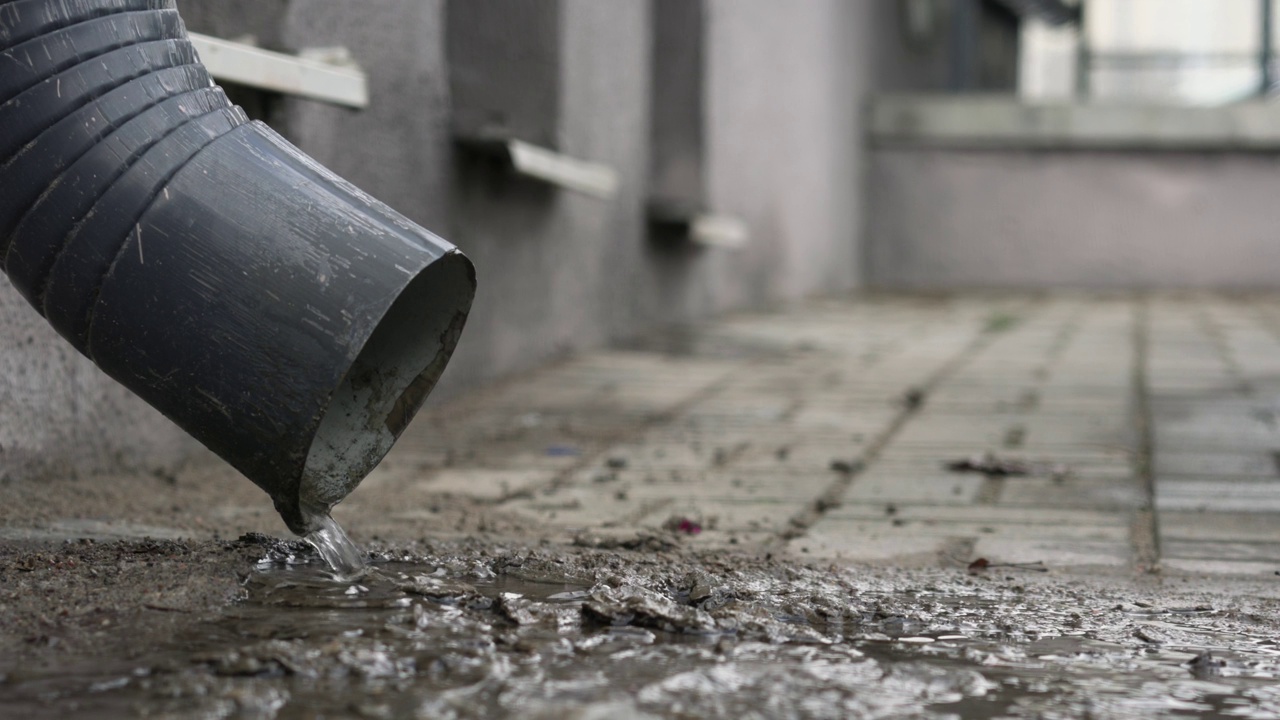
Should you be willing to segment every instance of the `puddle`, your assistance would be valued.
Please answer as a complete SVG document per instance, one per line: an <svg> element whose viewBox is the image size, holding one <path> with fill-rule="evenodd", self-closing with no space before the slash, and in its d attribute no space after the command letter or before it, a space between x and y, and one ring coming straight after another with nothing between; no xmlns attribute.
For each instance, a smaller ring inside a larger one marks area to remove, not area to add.
<svg viewBox="0 0 1280 720"><path fill-rule="evenodd" d="M746 562L652 558L483 550L434 555L382 555L354 582L338 582L307 546L277 542L247 576L241 601L169 638L151 638L136 656L71 664L50 672L11 671L0 684L0 706L11 716L36 718L117 716L261 718L334 717L374 718L595 717L896 717L922 715L976 717L1265 717L1280 714L1280 649L1273 623L1191 603L1156 604L1097 592L969 578L963 571L886 575Z"/></svg>

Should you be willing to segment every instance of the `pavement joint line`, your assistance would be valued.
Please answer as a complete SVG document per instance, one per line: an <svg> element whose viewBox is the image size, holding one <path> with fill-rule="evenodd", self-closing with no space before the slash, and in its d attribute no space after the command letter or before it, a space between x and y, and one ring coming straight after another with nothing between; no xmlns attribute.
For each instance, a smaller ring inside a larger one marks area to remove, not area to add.
<svg viewBox="0 0 1280 720"><path fill-rule="evenodd" d="M1151 341L1149 298L1142 296L1135 301L1131 336L1133 351L1131 377L1134 408L1133 417L1138 449L1132 454L1134 476L1142 497L1141 503L1132 512L1130 522L1130 540L1133 569L1140 573L1158 573L1160 569L1159 529L1155 506L1155 481L1154 468L1155 442L1152 424L1151 403L1147 374Z"/></svg>
<svg viewBox="0 0 1280 720"><path fill-rule="evenodd" d="M1025 444L1027 431L1025 416L1035 410L1044 387L1051 373L1050 369L1059 361L1076 334L1080 317L1085 311L1078 307L1073 310L1063 323L1055 332L1042 364L1038 366L1035 376L1035 385L1025 390L1019 400L1017 407L1020 419L1009 427L1006 432L1004 445L1008 449L1019 449ZM988 474L975 495L973 505L995 505L999 503L1006 484L1006 477ZM974 540L968 544L971 552L977 540ZM1010 442L1016 433L1016 442Z"/></svg>
<svg viewBox="0 0 1280 720"><path fill-rule="evenodd" d="M1048 369L1059 361L1078 333L1081 320L1086 311L1083 307L1075 307L1055 334L1048 350L1044 366L1045 376L1038 379L1043 384L1051 374Z"/></svg>
<svg viewBox="0 0 1280 720"><path fill-rule="evenodd" d="M615 526L625 526L638 524L646 517L674 505L676 501L674 497L668 497L645 501L640 503L638 507L621 518L605 525L607 527L611 524Z"/></svg>
<svg viewBox="0 0 1280 720"><path fill-rule="evenodd" d="M1084 311L1077 307L1055 333L1043 361L1033 374L1035 386L1026 390L1019 399L1018 408L1019 415L1023 416L1034 411L1041 391L1051 374L1051 369L1061 357L1074 338L1080 317ZM952 536L943 541L939 548L939 556L942 561L961 566L967 566L974 554L979 538L972 536ZM973 505L995 506L999 504L1008 479L1004 476L987 474L973 499ZM1018 448L1024 443L1026 430L1025 420L1019 420L1006 431L1005 448ZM1011 433L1017 428L1017 443L1009 443Z"/></svg>
<svg viewBox="0 0 1280 720"><path fill-rule="evenodd" d="M1204 302L1195 305L1197 319L1201 325L1204 333L1210 339L1210 343L1219 357L1228 374L1237 385L1239 392L1246 395L1253 395L1253 386L1246 378L1239 363L1231 350L1222 328L1210 318Z"/></svg>
<svg viewBox="0 0 1280 720"><path fill-rule="evenodd" d="M1276 339L1280 341L1280 324L1272 311L1261 304L1257 303L1251 303L1250 306L1253 311L1254 319L1263 330Z"/></svg>
<svg viewBox="0 0 1280 720"><path fill-rule="evenodd" d="M779 545L800 537L830 510L840 505L844 496L858 476L865 472L906 425L913 418L928 404L929 396L943 383L975 358L1004 332L980 327L972 340L922 382L909 386L905 392L903 405L882 431L868 443L861 455L848 470L839 474L817 498L788 520L772 539L764 541L766 546Z"/></svg>

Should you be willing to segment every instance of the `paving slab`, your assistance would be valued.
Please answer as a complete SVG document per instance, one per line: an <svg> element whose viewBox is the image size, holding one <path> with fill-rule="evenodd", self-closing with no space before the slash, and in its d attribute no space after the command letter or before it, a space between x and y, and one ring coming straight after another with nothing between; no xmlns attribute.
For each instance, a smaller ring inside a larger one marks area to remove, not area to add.
<svg viewBox="0 0 1280 720"><path fill-rule="evenodd" d="M1161 511L1201 511L1275 514L1280 513L1280 482L1273 480L1242 480L1232 477L1196 480L1162 479L1157 483L1156 504Z"/></svg>
<svg viewBox="0 0 1280 720"><path fill-rule="evenodd" d="M1280 306L1274 297L961 296L893 296L819 300L780 311L740 315L628 342L626 349L582 353L423 411L384 462L337 511L354 536L422 538L433 532L570 543L584 532L661 533L671 517L707 518L703 534L673 539L708 547L734 536L738 549L844 558L851 562L940 562L938 552L1053 560L1056 566L1150 568L1153 552L1189 572L1231 572L1264 565L1280 535ZM207 537L279 530L265 496L217 462L194 464L169 481L143 474L97 483L52 478L46 488L22 483L0 486L0 525L8 537L132 533L137 528ZM946 463L985 455L1031 465L1030 476L951 472ZM106 518L123 523L117 530L89 524Z"/></svg>
<svg viewBox="0 0 1280 720"><path fill-rule="evenodd" d="M1233 687L1237 704L1274 686L1276 609L1280 595L1280 298L1187 296L882 296L820 300L773 312L746 314L627 342L627 349L583 353L424 410L386 460L333 513L358 543L378 549L385 566L416 573L415 591L436 592L454 580L461 595L437 602L396 587L350 592L309 574L305 548L249 533L284 534L267 497L217 461L197 462L177 473L0 482L1 638L9 666L37 656L56 674L123 621L122 647L137 648L137 630L169 635L165 619L220 650L95 679L168 692L176 675L193 680L182 703L220 686L218 713L273 707L274 689L363 678L384 693L405 672L463 684L457 705L331 707L356 717L443 716L487 693L507 697L502 678L526 677L532 695L511 701L524 712L549 687L565 698L586 685L545 681L568 666L601 683L597 664L619 658L627 668L692 667L640 692L686 693L705 686L718 698L748 673L765 689L780 672L801 672L819 693L854 670L848 659L827 660L856 635L856 662L907 652L924 692L953 694L955 678L1005 677L1027 703L1046 696L1035 683L1073 671L1084 701L1068 709L1010 705L1002 715L1116 715L1098 700L1099 679L1146 667L1130 716L1164 713L1193 695L1203 715L1233 710L1222 699ZM850 700L873 697L905 675L876 669ZM986 472L953 472L946 464L969 457L994 463ZM896 716L892 709L849 705L845 714ZM481 657L499 658L494 674L468 674ZM222 573L215 603L200 574ZM23 685L26 668L0 682L6 692ZM40 599L77 598L53 614ZM636 715L624 701L599 716ZM1279 704L1241 708L1270 718ZM708 617L733 631L708 635ZM955 715L977 706L941 703Z"/></svg>
<svg viewBox="0 0 1280 720"><path fill-rule="evenodd" d="M1273 542L1279 537L1273 514L1263 512L1175 511L1162 511L1160 515L1160 534L1163 545L1173 541L1193 542L1204 541L1253 542Z"/></svg>

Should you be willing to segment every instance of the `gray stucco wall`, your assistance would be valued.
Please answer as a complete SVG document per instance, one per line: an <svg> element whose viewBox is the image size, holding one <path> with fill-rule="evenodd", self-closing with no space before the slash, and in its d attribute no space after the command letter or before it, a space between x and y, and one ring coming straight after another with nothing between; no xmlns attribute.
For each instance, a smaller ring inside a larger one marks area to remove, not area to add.
<svg viewBox="0 0 1280 720"><path fill-rule="evenodd" d="M730 309L752 307L852 287L858 279L861 147L858 108L868 85L868 10L860 3L820 0L781 4L767 0L713 0L708 4L706 169L711 208L744 218L753 236L742 251L701 250L650 243L645 215L649 152L649 5L629 0L563 0L559 149L568 155L610 165L622 179L617 197L606 202L499 175L456 152L451 140L441 2L380 2L377 10L336 0L293 0L288 8L282 39L289 48L344 44L370 73L372 105L359 113L305 101L289 100L285 131L300 146L361 187L458 245L476 262L481 287L464 338L437 393L439 397L537 364L564 352L633 336L656 326L691 321Z"/></svg>
<svg viewBox="0 0 1280 720"><path fill-rule="evenodd" d="M612 166L621 178L618 196L607 202L508 177L456 151L452 137L442 0L181 0L179 6L191 29L233 39L253 34L264 47L283 50L344 45L369 74L371 105L361 112L288 98L273 112L286 136L349 180L461 247L477 264L480 289L464 338L436 394L437 399L546 361L562 353L634 336L656 327L853 287L859 277L863 161L859 107L870 84L873 14L868 3L833 0L707 0L705 165L710 208L743 218L752 234L748 247L734 251L652 243L645 216L649 156L649 4L632 0L562 0L558 145L562 153ZM99 469L134 461L164 466L192 449L178 431L69 351L0 280L0 323L12 338L33 338L28 346L9 341L0 351L0 409L5 417L3 469L23 477L39 474L25 458L45 458L42 472Z"/></svg>
<svg viewBox="0 0 1280 720"><path fill-rule="evenodd" d="M827 2L776 3L769 0L721 0L711 5L709 116L711 199L715 209L745 218L752 233L751 246L743 252L709 257L706 268L714 293L703 314L852 287L862 273L858 261L859 225L862 213L862 131L859 112L871 81L869 3ZM705 281L694 277L691 284L700 285Z"/></svg>
<svg viewBox="0 0 1280 720"><path fill-rule="evenodd" d="M892 288L1043 287L1132 288L1276 288L1280 256L1280 155L1271 153L1048 150L1044 151L881 148L872 153L870 179L869 271L873 285Z"/></svg>
<svg viewBox="0 0 1280 720"><path fill-rule="evenodd" d="M37 481L53 475L68 476L121 469L151 470L168 468L184 459L198 446L183 432L92 365L55 333L4 278L0 280L0 382L0 483L26 480Z"/></svg>

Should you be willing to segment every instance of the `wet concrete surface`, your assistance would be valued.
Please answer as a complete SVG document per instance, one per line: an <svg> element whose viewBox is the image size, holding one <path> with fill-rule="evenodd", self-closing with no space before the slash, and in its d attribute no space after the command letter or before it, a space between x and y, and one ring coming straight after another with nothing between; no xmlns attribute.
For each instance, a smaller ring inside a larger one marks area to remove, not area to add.
<svg viewBox="0 0 1280 720"><path fill-rule="evenodd" d="M802 717L1151 717L1157 715L1268 717L1280 712L1280 597L1274 583L1078 577L1016 569L860 569L719 552L531 548L475 542L429 543L374 552L374 572L352 583L334 581L309 547L255 536L224 545L222 551L238 560L255 553L232 602L194 615L175 608L125 620L100 649L42 665L6 662L0 702L15 717ZM177 613L183 621L155 624Z"/></svg>
<svg viewBox="0 0 1280 720"><path fill-rule="evenodd" d="M1280 715L1280 523L1280 430L1280 298L1204 296L1159 298L1021 297L868 298L814 303L793 311L740 317L569 360L429 411L334 516L372 555L374 572L354 582L335 581L306 544L272 539L285 533L264 495L216 463L199 462L179 473L0 482L0 714L18 717L1134 717L1270 717Z"/></svg>

